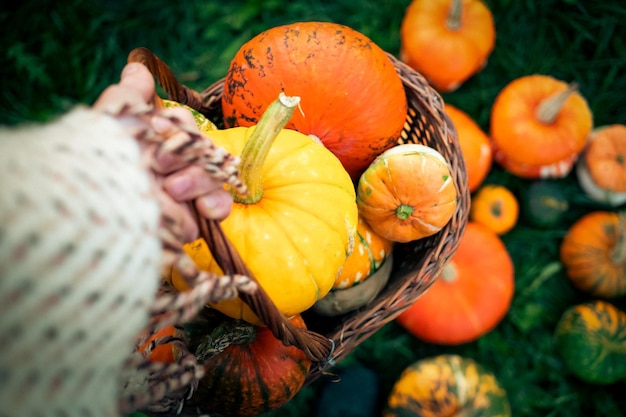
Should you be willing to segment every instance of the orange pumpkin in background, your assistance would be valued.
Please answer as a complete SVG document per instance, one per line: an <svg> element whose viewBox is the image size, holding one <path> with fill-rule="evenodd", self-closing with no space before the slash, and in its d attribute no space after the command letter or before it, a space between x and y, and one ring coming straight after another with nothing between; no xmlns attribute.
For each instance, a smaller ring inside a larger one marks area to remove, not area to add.
<svg viewBox="0 0 626 417"><path fill-rule="evenodd" d="M473 341L495 328L509 310L514 292L514 265L505 245L495 233L486 227L474 222L469 222L461 239L457 250L438 278L424 294L396 319L399 324L416 337L431 343L447 345L456 345Z"/></svg>
<svg viewBox="0 0 626 417"><path fill-rule="evenodd" d="M578 91L575 84L571 85L547 75L529 75L514 80L502 89L496 98L492 107L490 133L494 150L494 159L506 170L519 177L531 179L564 177L570 172L575 161L584 147L593 125L593 117L586 101Z"/></svg>
<svg viewBox="0 0 626 417"><path fill-rule="evenodd" d="M579 183L584 192L592 199L599 202L606 203L612 206L617 206L626 202L626 126L621 124L615 124L597 128L593 130L589 138L589 142L584 150L577 164L576 170Z"/></svg>
<svg viewBox="0 0 626 417"><path fill-rule="evenodd" d="M445 106L445 111L451 119L457 131L457 136L466 165L469 192L474 192L483 182L492 166L492 152L490 140L486 134L468 114L456 107L446 103Z"/></svg>
<svg viewBox="0 0 626 417"><path fill-rule="evenodd" d="M565 268L568 277L575 287L596 297L613 298L626 295L626 213L617 213L605 211L595 211L587 214L577 220L570 228L561 244L560 251L560 259Z"/></svg>
<svg viewBox="0 0 626 417"><path fill-rule="evenodd" d="M405 91L401 79L388 55L368 37L346 26L328 22L298 22L271 28L251 39L241 47L233 58L226 76L222 101L224 119L226 127L254 125L279 92L301 97L300 111L296 111L286 127L317 138L339 158L347 172L356 180L378 154L395 145L404 125L408 107Z"/></svg>
<svg viewBox="0 0 626 417"><path fill-rule="evenodd" d="M400 29L401 42L400 55L401 60L419 72L437 89L442 92L450 92L455 90L465 81L484 67L494 47L496 34L493 16L488 7L481 0L413 0L406 9Z"/></svg>

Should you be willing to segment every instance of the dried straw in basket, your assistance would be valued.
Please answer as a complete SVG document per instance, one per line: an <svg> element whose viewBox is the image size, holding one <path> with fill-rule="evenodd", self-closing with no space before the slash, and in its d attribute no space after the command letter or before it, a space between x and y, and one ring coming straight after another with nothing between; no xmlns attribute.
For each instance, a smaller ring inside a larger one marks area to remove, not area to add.
<svg viewBox="0 0 626 417"><path fill-rule="evenodd" d="M375 332L394 319L411 305L433 282L455 252L466 225L470 201L465 166L454 126L444 111L444 103L441 97L421 75L388 53L405 87L409 108L405 125L399 143L420 143L436 149L449 161L452 176L457 187L458 201L457 209L450 222L439 232L433 236L404 244L397 244L394 249L394 265L389 282L373 302L360 309L339 317L326 318L309 311L303 313L309 331L303 334L290 326L263 291L256 291L256 295L243 299L268 325L276 336L287 344L301 347L314 362L306 382L311 383ZM221 99L225 79L219 80L201 92L196 91L180 84L168 66L150 51L144 48L137 48L130 53L129 61L142 62L149 68L170 99L188 105L219 124L221 120ZM227 274L251 275L244 262L230 244L217 223L209 222L201 226L202 234L215 257L219 259Z"/></svg>

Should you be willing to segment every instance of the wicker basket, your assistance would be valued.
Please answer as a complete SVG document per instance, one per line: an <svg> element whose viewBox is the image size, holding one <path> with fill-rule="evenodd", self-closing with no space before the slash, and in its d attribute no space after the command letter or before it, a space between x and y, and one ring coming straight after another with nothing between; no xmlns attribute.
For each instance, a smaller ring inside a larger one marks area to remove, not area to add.
<svg viewBox="0 0 626 417"><path fill-rule="evenodd" d="M263 294L255 299L243 299L268 325L277 337L287 344L294 344L304 349L314 361L305 383L310 384L380 328L394 319L405 310L428 289L455 252L466 225L470 201L465 165L454 127L443 109L443 100L421 75L388 53L402 81L405 89L409 108L405 125L399 143L422 143L439 151L449 162L458 193L458 206L450 222L437 234L420 240L394 246L394 265L389 281L375 299L365 307L339 317L322 317L309 310L302 314L310 332L303 334L284 334L292 332L269 298ZM219 125L222 123L221 100L225 79L219 80L201 92L190 89L180 84L168 66L146 48L137 48L129 56L129 61L144 63L151 71L170 99L187 105L197 110ZM201 225L202 234L216 258L221 257L225 272L246 274L245 262L240 259L221 231L217 223L208 222Z"/></svg>

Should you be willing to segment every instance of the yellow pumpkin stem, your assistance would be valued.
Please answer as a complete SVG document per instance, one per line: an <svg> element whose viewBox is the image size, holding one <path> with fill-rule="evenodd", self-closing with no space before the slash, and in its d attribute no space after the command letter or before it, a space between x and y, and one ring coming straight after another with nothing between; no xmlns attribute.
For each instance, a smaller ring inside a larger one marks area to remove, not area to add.
<svg viewBox="0 0 626 417"><path fill-rule="evenodd" d="M540 103L536 111L535 115L538 121L544 124L552 124L556 119L565 102L571 94L578 91L578 87L577 83L570 83L566 90L555 94L547 98Z"/></svg>
<svg viewBox="0 0 626 417"><path fill-rule="evenodd" d="M446 23L446 27L451 30L456 31L461 27L462 7L462 0L452 0L451 4L450 9Z"/></svg>
<svg viewBox="0 0 626 417"><path fill-rule="evenodd" d="M611 260L614 264L618 265L623 264L626 260L626 211L618 212L618 223L616 235L616 244L613 250L610 255Z"/></svg>
<svg viewBox="0 0 626 417"><path fill-rule="evenodd" d="M440 277L443 281L448 283L456 281L458 273L456 269L456 268L452 262L448 262L444 267L440 275Z"/></svg>
<svg viewBox="0 0 626 417"><path fill-rule="evenodd" d="M274 140L290 119L295 109L298 105L300 101L300 97L296 96L286 96L282 91L278 98L269 105L261 117L253 132L246 142L242 151L240 166L240 176L242 180L247 187L248 193L247 195L238 194L234 189L232 190L234 201L246 204L253 204L261 200L263 193L263 189L262 182L263 178L261 174L263 165Z"/></svg>

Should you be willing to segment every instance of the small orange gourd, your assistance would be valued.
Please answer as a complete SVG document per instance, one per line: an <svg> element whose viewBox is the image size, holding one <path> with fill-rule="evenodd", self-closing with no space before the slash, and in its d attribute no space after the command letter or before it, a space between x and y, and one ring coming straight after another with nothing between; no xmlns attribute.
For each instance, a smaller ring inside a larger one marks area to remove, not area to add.
<svg viewBox="0 0 626 417"><path fill-rule="evenodd" d="M508 311L514 294L514 268L512 260L503 242L493 231L477 223L469 222L459 244L458 250L426 293L422 296L397 318L397 322L415 336L428 342L446 345L455 345L475 340L491 330L500 322Z"/></svg>
<svg viewBox="0 0 626 417"><path fill-rule="evenodd" d="M381 236L372 230L368 223L359 215L357 226L354 249L347 258L340 273L335 281L333 289L344 289L349 288L361 282L366 279L373 273L379 269L382 264L391 253L393 242Z"/></svg>
<svg viewBox="0 0 626 417"><path fill-rule="evenodd" d="M512 81L500 91L492 107L490 132L494 153L494 160L511 173L520 177L531 179L564 177L570 172L576 159L584 147L593 125L593 117L586 101L579 92L575 84L569 85L550 76L537 74L521 77Z"/></svg>
<svg viewBox="0 0 626 417"><path fill-rule="evenodd" d="M480 0L413 0L406 9L400 29L401 40L400 59L423 75L436 88L442 92L450 92L455 90L465 81L484 67L494 47L496 34L493 16L487 6Z"/></svg>
<svg viewBox="0 0 626 417"><path fill-rule="evenodd" d="M509 231L516 225L519 215L519 204L514 194L507 188L501 185L493 184L482 186L472 198L470 212L470 220L484 225L498 234L503 234Z"/></svg>
<svg viewBox="0 0 626 417"><path fill-rule="evenodd" d="M567 274L573 285L579 289L597 297L612 298L626 295L626 214L603 211L594 211L583 216L572 225L561 244L560 251L560 257Z"/></svg>
<svg viewBox="0 0 626 417"><path fill-rule="evenodd" d="M626 202L626 125L616 124L597 128L592 131L587 146L584 150L577 164L577 177L582 188L587 195L594 200L608 204L612 206L617 206Z"/></svg>
<svg viewBox="0 0 626 417"><path fill-rule="evenodd" d="M445 106L445 111L451 119L457 131L458 140L465 162L467 173L468 187L470 192L474 192L483 182L492 166L492 152L490 140L486 134L468 114L456 107L446 103Z"/></svg>
<svg viewBox="0 0 626 417"><path fill-rule="evenodd" d="M457 191L447 161L437 150L421 144L402 144L394 147L379 155L361 176L357 186L357 205L359 213L375 232L385 238L395 242L408 242L433 235L438 232L450 221L457 207Z"/></svg>

